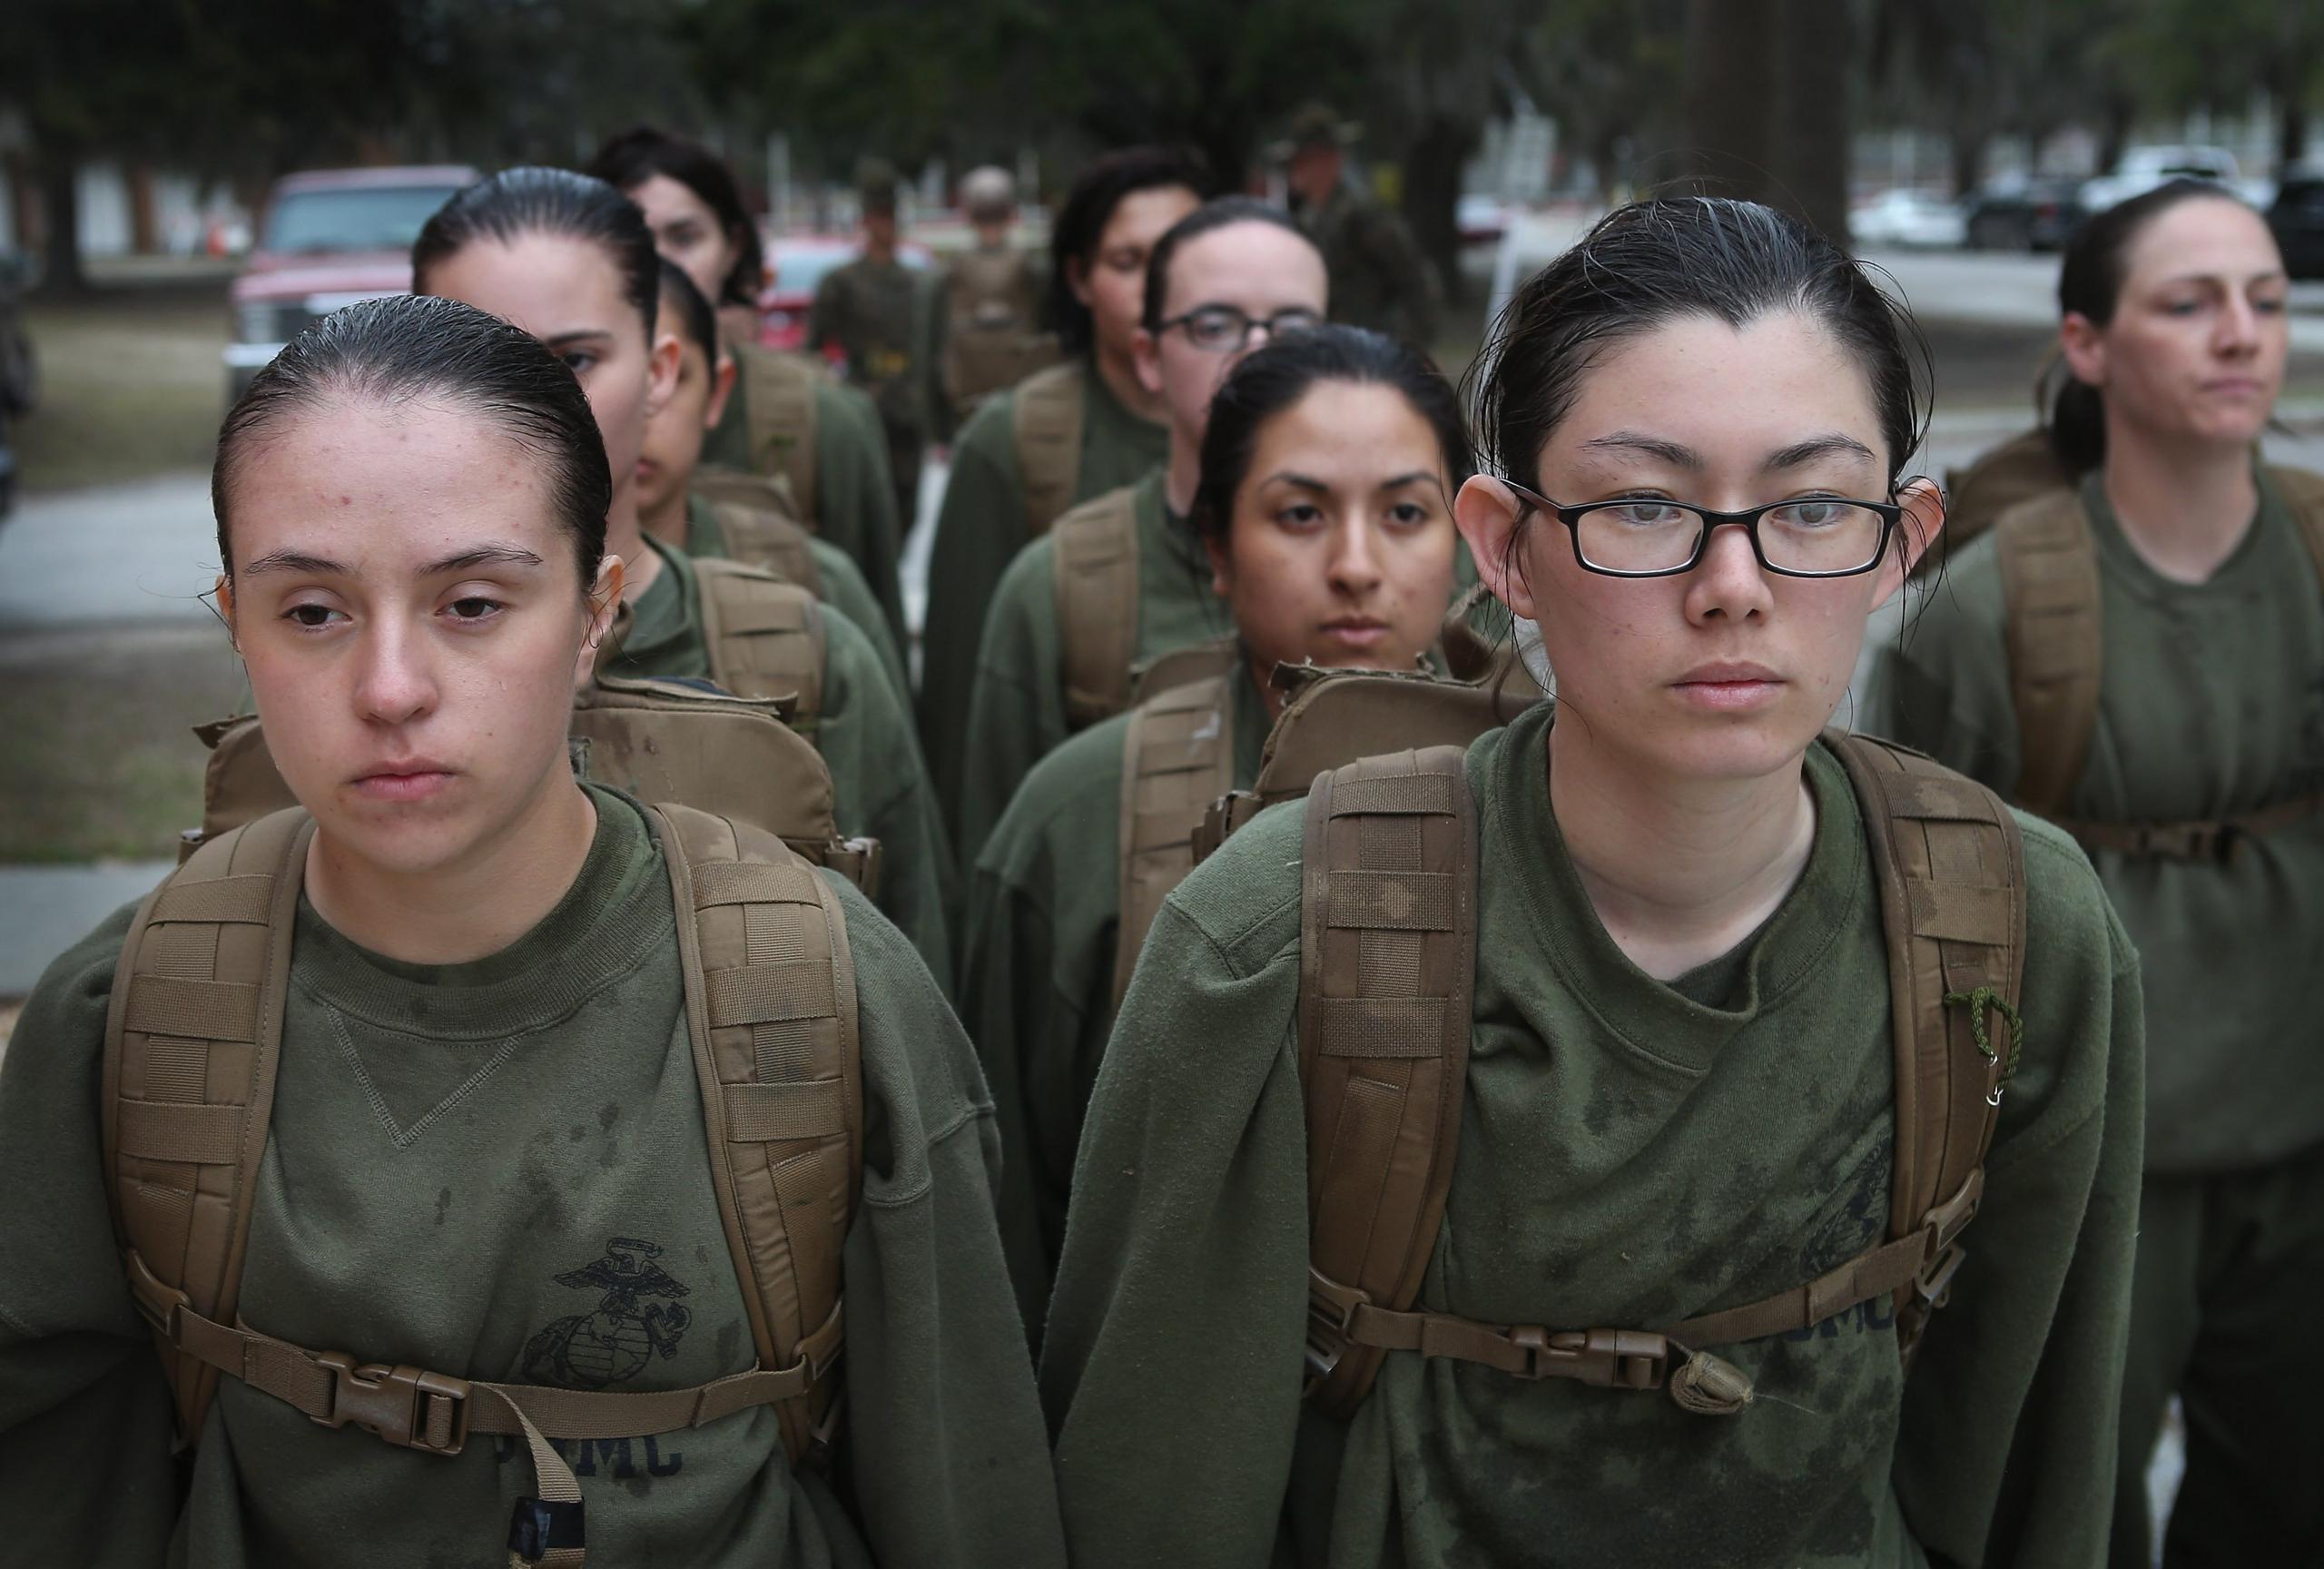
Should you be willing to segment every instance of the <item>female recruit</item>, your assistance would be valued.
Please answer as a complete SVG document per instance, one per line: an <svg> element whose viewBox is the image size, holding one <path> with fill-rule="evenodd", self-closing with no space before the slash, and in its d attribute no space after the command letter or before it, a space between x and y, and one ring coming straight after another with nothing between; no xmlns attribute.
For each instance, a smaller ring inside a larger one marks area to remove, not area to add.
<svg viewBox="0 0 2324 1569"><path fill-rule="evenodd" d="M598 416L614 478L606 548L626 564L624 595L632 618L606 667L617 674L708 679L748 697L797 693L803 678L790 671L765 676L758 665L783 659L783 607L735 585L736 606L720 613L732 636L710 636L703 567L642 531L635 472L648 422L671 398L682 353L676 338L657 334L659 260L640 211L606 183L565 171L520 167L463 191L430 219L414 245L414 291L462 300L529 330L571 366ZM816 746L832 773L841 832L878 839L884 854L878 894L881 909L910 936L941 978L949 973L944 909L950 862L909 721L872 644L845 616L822 607L818 689L803 706Z"/></svg>
<svg viewBox="0 0 2324 1569"><path fill-rule="evenodd" d="M621 600L624 563L605 552L610 474L596 420L569 370L528 334L449 300L399 298L354 306L310 328L260 374L223 426L213 484L222 563L217 595L281 770L300 804L205 846L143 907L119 913L53 966L26 1006L0 1075L0 1169L20 1196L0 1238L0 1505L15 1561L55 1564L539 1563L1060 1563L1044 1436L994 1230L977 1064L931 978L901 936L849 888L717 819L578 783L566 753L571 701ZM837 1348L744 1289L726 1164L781 1150L736 1120L707 1136L698 1063L716 1062L730 1110L791 1086L696 1023L707 906L726 898L775 937L806 938L822 1002L813 1030L853 1019L865 1140L859 1165L812 1135L795 1143L862 1181L843 1238L787 1217L802 1295L844 1294L844 1375L828 1372ZM848 1398L823 1452L806 1439L801 1392L841 1376ZM818 1351L795 1367L760 1349L760 1327ZM172 1452L173 1402L194 1447L183 1471ZM768 904L772 877L800 903Z"/></svg>
<svg viewBox="0 0 2324 1569"><path fill-rule="evenodd" d="M763 269L760 241L727 164L706 147L648 125L615 136L600 149L586 173L617 188L643 209L661 254L681 267L719 310L723 343L739 369L736 386L705 446L704 461L785 479L800 513L822 537L854 558L879 598L894 637L906 637L898 576L902 529L889 478L886 440L869 397L828 376L808 357L770 350L758 341L758 300Z"/></svg>
<svg viewBox="0 0 2324 1569"><path fill-rule="evenodd" d="M2123 1389L2112 1564L2152 1563L2145 1473L2167 1401L2176 1392L2186 1415L2186 1469L2164 1543L2164 1563L2290 1563L2324 1552L2324 1416L2282 1372L2302 1357L2324 1273L2324 1087L2307 982L2324 938L2324 479L2265 465L2256 449L2286 373L2288 281L2267 224L2215 185L2181 181L2099 214L2067 249L2060 276L2061 350L2069 370L2045 432L2068 485L2003 513L1992 536L1961 550L1914 635L1884 656L1890 731L2065 827L2083 844L2142 957L2148 1030L2149 1118L2130 1344Z"/></svg>
<svg viewBox="0 0 2324 1569"><path fill-rule="evenodd" d="M1090 1101L1041 1362L1071 1553L1106 1564L2053 1564L2091 1562L2105 1530L2141 1138L2136 962L2072 843L1928 763L1824 728L1842 698L1872 608L1893 593L1942 515L1935 487L1898 472L1918 438L1919 394L1896 309L1849 259L1787 217L1749 203L1689 198L1620 209L1520 291L1502 326L1479 400L1485 446L1503 479L1472 478L1455 517L1492 591L1541 628L1560 696L1470 746L1366 760L1244 827L1177 889L1151 930Z"/></svg>
<svg viewBox="0 0 2324 1569"><path fill-rule="evenodd" d="M961 966L963 1007L1000 1103L1008 1172L1003 1230L1029 1325L1038 1326L1060 1242L1082 1115L1140 933L1123 932L1123 811L1125 775L1187 768L1188 745L1218 747L1226 784L1247 789L1283 696L1270 682L1281 664L1413 671L1434 641L1453 575L1457 539L1449 498L1471 470L1467 436L1451 385L1415 353L1376 333L1325 327L1266 345L1240 365L1213 400L1192 516L1212 567L1211 587L1231 610L1236 630L1226 673L1148 701L1068 741L1034 769L990 837L972 881ZM1138 867L1139 904L1167 892L1167 881ZM1148 812L1140 840L1162 835Z"/></svg>
<svg viewBox="0 0 2324 1569"><path fill-rule="evenodd" d="M1148 256L1158 237L1200 202L1207 180L1184 154L1159 148L1130 148L1106 154L1085 170L1059 208L1052 231L1049 318L1067 360L984 402L958 437L932 545L921 709L921 732L939 793L951 808L970 741L969 709L979 642L989 606L1004 570L1021 546L1079 502L1136 481L1166 459L1169 434L1163 402L1138 377L1134 359Z"/></svg>

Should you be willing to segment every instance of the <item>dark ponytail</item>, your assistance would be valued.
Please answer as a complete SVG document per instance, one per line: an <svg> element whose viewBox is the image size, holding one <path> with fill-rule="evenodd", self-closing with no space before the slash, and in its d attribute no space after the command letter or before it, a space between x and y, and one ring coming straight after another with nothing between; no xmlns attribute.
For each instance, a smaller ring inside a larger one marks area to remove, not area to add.
<svg viewBox="0 0 2324 1569"><path fill-rule="evenodd" d="M414 243L411 255L414 293L429 294L429 271L480 239L507 244L531 232L573 238L597 245L616 266L625 297L637 309L648 345L653 341L658 303L660 258L641 209L608 183L571 171L517 166L460 190L428 219Z"/></svg>
<svg viewBox="0 0 2324 1569"><path fill-rule="evenodd" d="M2061 316L2079 313L2101 330L2111 324L2120 301L2131 246L2152 222L2187 201L2201 199L2223 201L2248 207L2235 192L2211 181L2181 176L2107 209L2087 220L2067 245L2062 259L2058 288ZM2055 383L2047 392L2045 429L2053 453L2068 473L2078 476L2100 467L2105 451L2105 409L2100 389L2076 379L2060 357L2044 373L2044 380Z"/></svg>
<svg viewBox="0 0 2324 1569"><path fill-rule="evenodd" d="M1270 419L1295 404L1318 383L1337 382L1383 386L1398 391L1433 429L1439 441L1447 501L1473 471L1472 448L1454 389L1420 352L1383 333L1351 326L1329 325L1271 340L1236 366L1212 400L1201 449L1200 471L1191 518L1198 535L1223 541L1231 526L1235 498L1246 478L1261 432Z"/></svg>
<svg viewBox="0 0 2324 1569"><path fill-rule="evenodd" d="M495 426L545 469L556 518L570 532L583 593L594 585L604 549L612 485L606 455L592 409L569 368L535 338L497 317L457 301L399 296L352 304L310 325L259 371L224 420L219 436L212 485L222 565L231 577L231 519L237 484L250 450L301 411L340 397L387 407L423 400L449 404Z"/></svg>

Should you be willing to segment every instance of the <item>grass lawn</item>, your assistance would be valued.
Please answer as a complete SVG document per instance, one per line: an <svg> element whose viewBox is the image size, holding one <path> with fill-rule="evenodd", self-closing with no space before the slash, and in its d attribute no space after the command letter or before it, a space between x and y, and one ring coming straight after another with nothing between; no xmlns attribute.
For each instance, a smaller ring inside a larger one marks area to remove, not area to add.
<svg viewBox="0 0 2324 1569"><path fill-rule="evenodd" d="M217 428L224 411L225 382L220 354L229 334L224 286L207 282L198 286L113 290L80 301L61 302L33 296L25 303L25 319L40 363L40 402L33 415L14 429L25 489L54 489L135 479L163 471L209 468Z"/></svg>
<svg viewBox="0 0 2324 1569"><path fill-rule="evenodd" d="M204 750L189 726L232 712L242 695L242 676L222 627L173 628L15 637L0 644L0 732L10 737L0 756L0 863L172 856L179 832L200 823Z"/></svg>

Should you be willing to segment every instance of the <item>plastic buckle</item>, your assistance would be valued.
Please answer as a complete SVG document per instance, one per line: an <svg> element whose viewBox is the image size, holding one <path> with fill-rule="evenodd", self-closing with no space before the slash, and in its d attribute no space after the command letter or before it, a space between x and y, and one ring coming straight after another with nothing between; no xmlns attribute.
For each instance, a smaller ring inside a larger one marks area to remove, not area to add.
<svg viewBox="0 0 2324 1569"><path fill-rule="evenodd" d="M585 1501L556 1502L534 1498L519 1498L513 1506L508 1544L510 1552L526 1564L537 1564L553 1549L586 1549Z"/></svg>
<svg viewBox="0 0 2324 1569"><path fill-rule="evenodd" d="M1952 1279L1966 1256L1965 1249L1957 1245L1948 1245L1915 1276L1914 1288L1918 1298L1931 1308L1943 1308L1946 1302Z"/></svg>
<svg viewBox="0 0 2324 1569"><path fill-rule="evenodd" d="M1670 1347L1666 1337L1640 1331L1600 1329L1550 1333L1539 1326L1522 1326L1510 1330L1509 1340L1528 1352L1528 1367L1518 1376L1533 1378L1568 1377L1591 1386L1645 1391L1660 1386L1666 1377Z"/></svg>
<svg viewBox="0 0 2324 1569"><path fill-rule="evenodd" d="M336 1429L350 1422L389 1443L436 1455L454 1456L462 1451L468 1430L470 1386L465 1381L406 1365L357 1364L349 1353L320 1353L312 1360L333 1373L332 1408L328 1416L310 1418L319 1425ZM453 1403L449 1442L439 1446L428 1441L425 1402L440 1398Z"/></svg>
<svg viewBox="0 0 2324 1569"><path fill-rule="evenodd" d="M1341 1286L1311 1268L1305 1352L1310 1390L1336 1368L1349 1344L1354 1317L1358 1308L1370 1303L1369 1294L1361 1288Z"/></svg>
<svg viewBox="0 0 2324 1569"><path fill-rule="evenodd" d="M192 1303L184 1291L167 1286L153 1275L141 1256L133 1248L126 1253L127 1278L134 1308L158 1334L173 1345L177 1342L177 1314Z"/></svg>

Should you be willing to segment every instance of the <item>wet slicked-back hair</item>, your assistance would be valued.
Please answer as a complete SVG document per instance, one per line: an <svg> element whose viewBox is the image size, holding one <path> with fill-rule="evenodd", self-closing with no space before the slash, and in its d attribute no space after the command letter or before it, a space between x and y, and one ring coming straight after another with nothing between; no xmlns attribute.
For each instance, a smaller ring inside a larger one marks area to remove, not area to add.
<svg viewBox="0 0 2324 1569"><path fill-rule="evenodd" d="M1922 439L1931 384L1926 344L1907 312L1879 288L1866 269L1806 224L1766 206L1726 198L1680 197L1632 203L1606 215L1581 241L1523 285L1498 320L1476 372L1475 404L1482 444L1497 471L1538 490L1540 453L1576 400L1582 379L1607 350L1676 319L1702 315L1738 328L1779 311L1797 311L1832 334L1866 375L1886 446L1891 486Z"/></svg>
<svg viewBox="0 0 2324 1569"><path fill-rule="evenodd" d="M607 141L588 165L586 173L627 194L658 174L687 187L710 208L737 249L736 260L722 282L719 304L754 304L764 268L760 237L743 203L740 189L724 160L709 147L649 125L639 125Z"/></svg>
<svg viewBox="0 0 2324 1569"><path fill-rule="evenodd" d="M2058 291L2061 316L2077 312L2102 330L2112 321L2127 274L2129 252L2142 232L2161 215L2189 201L2211 199L2252 211L2237 192L2213 181L2181 176L2106 209L2087 220L2068 242L2061 261ZM2053 453L2068 472L2078 475L2097 468L2105 457L2105 422L2102 395L2098 388L2078 380L2059 359L2050 372L2058 381L2048 400L2045 428Z"/></svg>
<svg viewBox="0 0 2324 1569"><path fill-rule="evenodd" d="M682 341L702 350L706 360L714 368L719 354L715 310L684 270L665 259L661 263L658 275L660 305L673 309L679 321Z"/></svg>
<svg viewBox="0 0 2324 1569"><path fill-rule="evenodd" d="M1095 159L1075 181L1058 212L1052 227L1050 293L1044 316L1068 354L1086 353L1094 344L1094 323L1089 310L1073 294L1073 271L1086 271L1094 265L1105 230L1118 205L1128 196L1146 190L1184 188L1201 199L1209 190L1208 173L1191 155L1167 147L1140 146L1118 150Z"/></svg>
<svg viewBox="0 0 2324 1569"><path fill-rule="evenodd" d="M1269 420L1298 403L1313 389L1324 382L1375 385L1395 390L1430 426L1439 440L1447 502L1474 469L1472 445L1456 392L1445 377L1419 351L1384 333L1346 325L1330 325L1271 340L1236 365L1212 400L1201 451L1200 475L1190 518L1201 536L1224 539L1231 526L1236 495L1246 479L1262 432Z"/></svg>
<svg viewBox="0 0 2324 1569"><path fill-rule="evenodd" d="M509 169L460 190L429 218L414 242L411 255L414 293L429 293L429 271L480 239L506 244L534 233L576 238L598 246L618 270L624 296L638 310L647 342L652 343L658 300L659 254L640 208L605 181L565 170L526 166Z"/></svg>
<svg viewBox="0 0 2324 1569"><path fill-rule="evenodd" d="M496 317L457 301L419 296L386 298L350 305L309 326L259 372L227 416L220 430L212 488L222 564L231 577L231 520L238 483L251 451L303 413L340 398L384 406L425 404L468 411L517 445L544 469L556 520L570 533L583 592L594 584L604 551L612 484L606 455L591 407L569 368L532 336Z"/></svg>
<svg viewBox="0 0 2324 1569"><path fill-rule="evenodd" d="M1179 251L1187 244L1206 233L1246 223L1259 223L1281 228L1314 249L1314 242L1286 210L1251 196L1235 195L1211 199L1181 218L1158 238L1149 254L1144 285L1141 323L1149 333L1159 331L1167 304L1170 269Z"/></svg>

